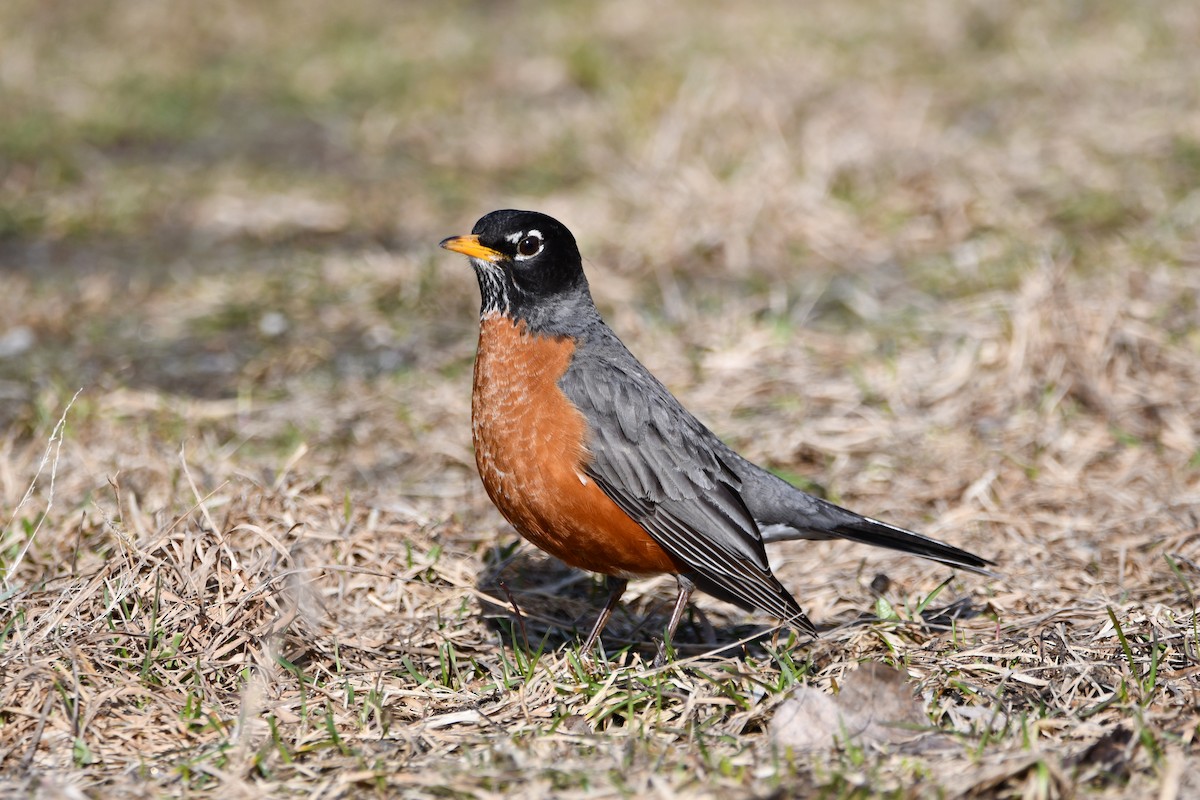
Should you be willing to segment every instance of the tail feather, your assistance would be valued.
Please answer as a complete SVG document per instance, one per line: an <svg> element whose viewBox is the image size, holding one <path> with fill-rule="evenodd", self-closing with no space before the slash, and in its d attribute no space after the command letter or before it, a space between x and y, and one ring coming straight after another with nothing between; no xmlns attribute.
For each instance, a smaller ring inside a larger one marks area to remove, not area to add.
<svg viewBox="0 0 1200 800"><path fill-rule="evenodd" d="M967 551L932 538L870 518L862 517L840 508L834 522L817 530L809 529L774 528L764 539L767 543L799 539L824 538L840 538L863 544L886 548L921 557L953 567L967 570L984 576L997 577L996 573L986 568L996 563Z"/></svg>
<svg viewBox="0 0 1200 800"><path fill-rule="evenodd" d="M929 537L872 519L864 517L859 520L837 526L831 532L841 538L865 544L887 548L918 556L953 567L965 569L978 574L995 577L996 573L987 569L993 562L964 550Z"/></svg>
<svg viewBox="0 0 1200 800"><path fill-rule="evenodd" d="M759 526L764 543L801 539L820 539L839 538L914 555L990 577L998 577L988 569L994 562L932 538L867 517L806 493L729 450L725 455L734 470L742 479L742 496Z"/></svg>

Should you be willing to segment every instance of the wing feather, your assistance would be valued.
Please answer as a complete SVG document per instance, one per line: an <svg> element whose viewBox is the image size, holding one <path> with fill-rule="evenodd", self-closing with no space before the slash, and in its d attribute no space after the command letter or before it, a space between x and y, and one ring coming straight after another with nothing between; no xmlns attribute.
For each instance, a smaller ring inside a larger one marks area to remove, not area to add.
<svg viewBox="0 0 1200 800"><path fill-rule="evenodd" d="M589 461L585 471L618 506L637 521L662 548L694 570L693 578L704 591L743 606L762 609L810 633L813 628L790 593L772 576L758 526L740 495L741 479L722 456L725 450L716 437L695 418L609 334L583 344L591 348L588 359L575 359L559 385L589 421Z"/></svg>

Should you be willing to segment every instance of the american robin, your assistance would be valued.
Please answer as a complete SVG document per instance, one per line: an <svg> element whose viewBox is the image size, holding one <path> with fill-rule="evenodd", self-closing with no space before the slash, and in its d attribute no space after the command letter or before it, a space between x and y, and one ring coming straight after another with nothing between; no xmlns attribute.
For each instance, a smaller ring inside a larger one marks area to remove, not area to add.
<svg viewBox="0 0 1200 800"><path fill-rule="evenodd" d="M489 497L516 530L535 545L572 566L609 576L611 595L583 646L590 653L631 578L667 573L675 575L679 590L664 640L671 640L695 587L746 609L760 608L813 637L817 632L794 598L772 573L763 544L776 540L841 538L905 552L982 574L992 562L948 544L858 514L808 494L738 455L698 420L626 348L595 308L573 234L554 218L532 211L498 210L481 217L470 235L446 238L440 246L470 257L482 294L480 329L473 381L472 428L477 468Z"/></svg>

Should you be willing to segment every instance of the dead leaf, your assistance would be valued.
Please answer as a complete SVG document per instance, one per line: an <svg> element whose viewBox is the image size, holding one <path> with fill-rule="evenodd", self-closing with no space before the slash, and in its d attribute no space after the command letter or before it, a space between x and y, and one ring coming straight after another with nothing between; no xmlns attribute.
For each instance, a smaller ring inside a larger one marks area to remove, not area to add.
<svg viewBox="0 0 1200 800"><path fill-rule="evenodd" d="M831 695L813 687L801 687L779 707L770 725L770 733L776 744L804 752L825 750L849 743L862 747L872 744L904 744L913 742L924 735L921 730L929 726L929 721L908 686L906 674L878 663L868 662L846 676L839 694Z"/></svg>

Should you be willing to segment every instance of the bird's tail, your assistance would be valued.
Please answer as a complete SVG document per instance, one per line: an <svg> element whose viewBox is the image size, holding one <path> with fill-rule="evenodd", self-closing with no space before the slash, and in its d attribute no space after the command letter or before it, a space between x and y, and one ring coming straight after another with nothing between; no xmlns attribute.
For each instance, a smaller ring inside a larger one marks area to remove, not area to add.
<svg viewBox="0 0 1200 800"><path fill-rule="evenodd" d="M814 532L820 538L836 537L864 544L886 548L926 558L952 567L965 569L978 574L996 577L996 573L987 569L993 562L959 548L917 533L847 511L831 504L827 504L830 510L841 512L835 516L832 524L818 531L808 530L773 530L769 538L764 535L764 540L771 542L798 539L814 538Z"/></svg>

